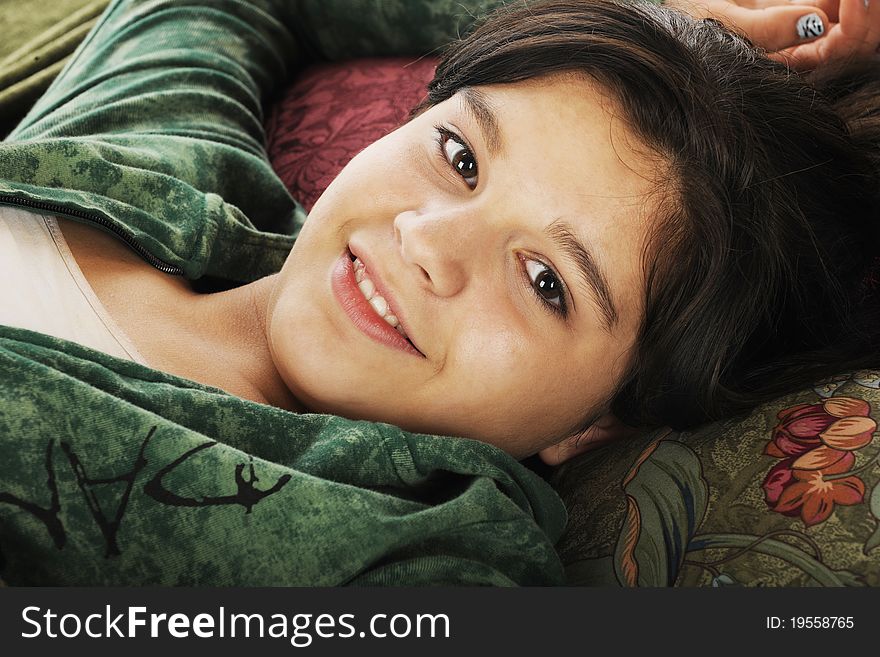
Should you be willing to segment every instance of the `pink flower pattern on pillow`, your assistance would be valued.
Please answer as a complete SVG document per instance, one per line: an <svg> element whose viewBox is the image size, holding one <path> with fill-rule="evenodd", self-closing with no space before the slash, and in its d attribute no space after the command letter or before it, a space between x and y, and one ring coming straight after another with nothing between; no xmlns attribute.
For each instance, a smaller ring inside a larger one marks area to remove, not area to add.
<svg viewBox="0 0 880 657"><path fill-rule="evenodd" d="M773 511L789 516L800 516L807 527L823 522L831 515L837 505L844 506L861 504L864 500L866 489L864 482L853 469L856 459L855 453L871 443L878 424L870 417L871 407L866 400L847 397L832 397L825 400L810 404L805 403L779 411L777 417L780 423L774 428L772 438L765 447L764 454L781 460L768 471L763 483L766 502Z"/></svg>

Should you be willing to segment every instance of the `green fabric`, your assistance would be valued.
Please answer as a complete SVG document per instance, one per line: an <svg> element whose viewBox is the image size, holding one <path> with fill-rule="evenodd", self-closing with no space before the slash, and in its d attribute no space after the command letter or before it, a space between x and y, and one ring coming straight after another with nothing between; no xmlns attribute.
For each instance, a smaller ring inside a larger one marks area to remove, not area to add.
<svg viewBox="0 0 880 657"><path fill-rule="evenodd" d="M0 24L4 37L0 45L0 63L19 59L23 53L32 49L30 44L45 44L69 29L71 18L74 23L80 21L77 17L87 6L102 5L101 10L109 4L109 0L65 0L61 3L56 0L28 0L24 1L4 0L0 4ZM50 34L49 38L35 38L39 35Z"/></svg>
<svg viewBox="0 0 880 657"><path fill-rule="evenodd" d="M98 16L109 4L109 0L66 0L63 4L53 0L27 0L27 2L0 2L0 23L3 27L3 39L0 43L0 136L5 136L25 114L28 109L46 89L65 64L67 59L95 23Z"/></svg>
<svg viewBox="0 0 880 657"><path fill-rule="evenodd" d="M283 411L31 331L0 326L0 575L8 584L311 585L364 584L559 584L564 572L553 547L566 519L560 500L543 480L497 449L474 441L409 434L392 426ZM237 0L114 1L45 94L0 148L0 202L102 224L168 272L249 282L280 268L306 215L271 170L263 150L261 103L306 58L428 51L449 41L493 2L464 4L459 0L246 2Z"/></svg>

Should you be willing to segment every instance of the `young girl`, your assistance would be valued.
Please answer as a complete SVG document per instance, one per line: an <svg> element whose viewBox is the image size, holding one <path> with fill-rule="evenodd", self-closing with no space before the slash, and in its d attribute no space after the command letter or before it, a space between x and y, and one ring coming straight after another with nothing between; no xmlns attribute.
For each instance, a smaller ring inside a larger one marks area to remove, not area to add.
<svg viewBox="0 0 880 657"><path fill-rule="evenodd" d="M735 413L828 373L874 362L866 350L876 344L868 276L878 203L873 141L876 71L871 67L811 86L719 26L652 7L566 1L503 11L450 49L413 120L357 155L319 200L308 219L272 172L263 153L259 102L292 65L309 57L430 48L458 30L453 11L437 14L437 4L407 4L407 14L344 15L330 3L124 1L113 4L58 79L0 150L0 190L12 287L2 315L2 460L3 576L9 583L194 584L561 583L562 571L553 549L565 512L548 486L513 460L541 452L550 462L571 454L586 430L610 412L638 426L685 426ZM340 12L331 28L324 12Z"/></svg>

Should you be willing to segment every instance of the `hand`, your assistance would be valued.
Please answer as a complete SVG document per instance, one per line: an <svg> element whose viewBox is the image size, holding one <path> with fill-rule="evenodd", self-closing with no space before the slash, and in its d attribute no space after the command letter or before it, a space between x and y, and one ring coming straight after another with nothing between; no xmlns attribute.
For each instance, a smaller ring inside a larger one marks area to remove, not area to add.
<svg viewBox="0 0 880 657"><path fill-rule="evenodd" d="M880 45L880 0L869 0L867 5L864 0L746 0L666 0L666 5L698 18L713 18L744 34L757 46L766 50L769 57L781 61L798 70L812 70L819 66L844 60L873 57ZM813 20L806 20L810 13L814 15Z"/></svg>
<svg viewBox="0 0 880 657"><path fill-rule="evenodd" d="M831 22L826 35L812 42L783 49L770 56L800 70L811 70L825 64L847 60L875 58L880 47L880 0L797 0L805 6L812 5L823 10Z"/></svg>

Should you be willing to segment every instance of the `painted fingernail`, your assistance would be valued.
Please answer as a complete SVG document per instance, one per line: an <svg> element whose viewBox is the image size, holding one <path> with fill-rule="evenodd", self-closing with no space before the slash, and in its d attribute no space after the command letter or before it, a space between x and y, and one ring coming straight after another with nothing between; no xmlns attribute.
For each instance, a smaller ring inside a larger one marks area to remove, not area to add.
<svg viewBox="0 0 880 657"><path fill-rule="evenodd" d="M825 30L821 17L817 13L812 13L801 17L798 21L796 26L798 35L801 39L810 39L822 36Z"/></svg>

